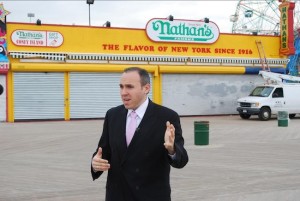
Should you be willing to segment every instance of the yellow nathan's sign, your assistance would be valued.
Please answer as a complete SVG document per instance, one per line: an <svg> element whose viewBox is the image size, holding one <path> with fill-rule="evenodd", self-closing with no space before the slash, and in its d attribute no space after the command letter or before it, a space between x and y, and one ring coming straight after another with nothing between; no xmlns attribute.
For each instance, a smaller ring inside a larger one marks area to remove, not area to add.
<svg viewBox="0 0 300 201"><path fill-rule="evenodd" d="M72 26L48 25L36 26L35 24L13 23L8 23L7 34L13 39L8 41L9 52L18 51L50 52L65 53L95 54L109 54L132 55L164 55L200 57L219 57L242 58L253 58L258 57L258 53L255 41L258 38L251 35L223 34L213 34L219 38L213 44L203 43L196 43L189 41L185 43L173 42L156 42L149 39L144 29L113 28L103 27L84 27ZM280 36L260 36L260 40L264 43L266 57L271 58L279 58L280 40ZM61 40L56 45L63 42L60 46L56 47L45 45L45 39L49 42L54 39L58 40L61 36ZM53 32L56 34L51 34L51 40L48 40L45 34ZM18 32L19 36L15 36Z"/></svg>

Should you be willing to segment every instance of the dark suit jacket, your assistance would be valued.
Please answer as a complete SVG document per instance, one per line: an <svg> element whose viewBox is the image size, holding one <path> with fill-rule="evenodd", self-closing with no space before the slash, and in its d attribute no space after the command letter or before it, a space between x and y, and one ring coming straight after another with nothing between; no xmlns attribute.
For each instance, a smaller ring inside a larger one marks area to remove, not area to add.
<svg viewBox="0 0 300 201"><path fill-rule="evenodd" d="M176 168L182 168L188 163L188 156L184 146L184 140L182 136L182 131L178 114L172 110L156 104L149 100L149 104L147 108L144 116L129 146L127 148L125 135L126 127L127 109L122 105L111 109L107 111L103 127L103 132L99 142L98 147L102 147L102 157L108 160L111 165L107 175L106 194L106 201L171 201L170 177L170 165ZM175 126L175 142L176 158L172 160L164 146L164 138L167 120ZM94 180L100 177L103 172L99 172L95 173L91 167L91 173Z"/></svg>

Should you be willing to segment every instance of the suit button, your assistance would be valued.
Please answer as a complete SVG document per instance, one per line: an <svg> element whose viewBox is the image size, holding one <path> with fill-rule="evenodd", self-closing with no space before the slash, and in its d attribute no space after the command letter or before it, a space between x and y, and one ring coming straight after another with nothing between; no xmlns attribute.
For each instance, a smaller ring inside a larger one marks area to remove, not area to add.
<svg viewBox="0 0 300 201"><path fill-rule="evenodd" d="M139 168L136 168L135 172L136 171L137 174L139 172Z"/></svg>
<svg viewBox="0 0 300 201"><path fill-rule="evenodd" d="M139 190L139 186L136 186L136 190Z"/></svg>

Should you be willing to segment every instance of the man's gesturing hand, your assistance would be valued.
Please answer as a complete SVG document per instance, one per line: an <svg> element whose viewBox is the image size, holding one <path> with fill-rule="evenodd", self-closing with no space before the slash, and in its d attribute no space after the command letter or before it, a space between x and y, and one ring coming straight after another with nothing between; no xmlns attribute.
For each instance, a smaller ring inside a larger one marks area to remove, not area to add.
<svg viewBox="0 0 300 201"><path fill-rule="evenodd" d="M173 155L175 152L174 148L175 132L175 128L172 123L171 125L169 121L167 121L166 125L165 138L164 136L165 141L164 145L166 149L167 149L169 154Z"/></svg>
<svg viewBox="0 0 300 201"><path fill-rule="evenodd" d="M95 172L102 171L107 171L110 167L110 165L107 160L103 159L102 158L102 148L100 147L99 146L97 154L93 157L92 162L92 167Z"/></svg>

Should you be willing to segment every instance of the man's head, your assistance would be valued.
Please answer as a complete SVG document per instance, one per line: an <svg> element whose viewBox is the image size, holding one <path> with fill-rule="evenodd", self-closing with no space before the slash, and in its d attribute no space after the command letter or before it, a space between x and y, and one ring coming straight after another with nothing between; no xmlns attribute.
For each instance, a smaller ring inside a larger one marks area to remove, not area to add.
<svg viewBox="0 0 300 201"><path fill-rule="evenodd" d="M125 108L134 110L136 109L145 101L150 90L150 79L149 75L147 71L141 68L137 67L131 67L126 69L125 69L121 77L120 82L120 90L121 98L125 107Z"/></svg>

